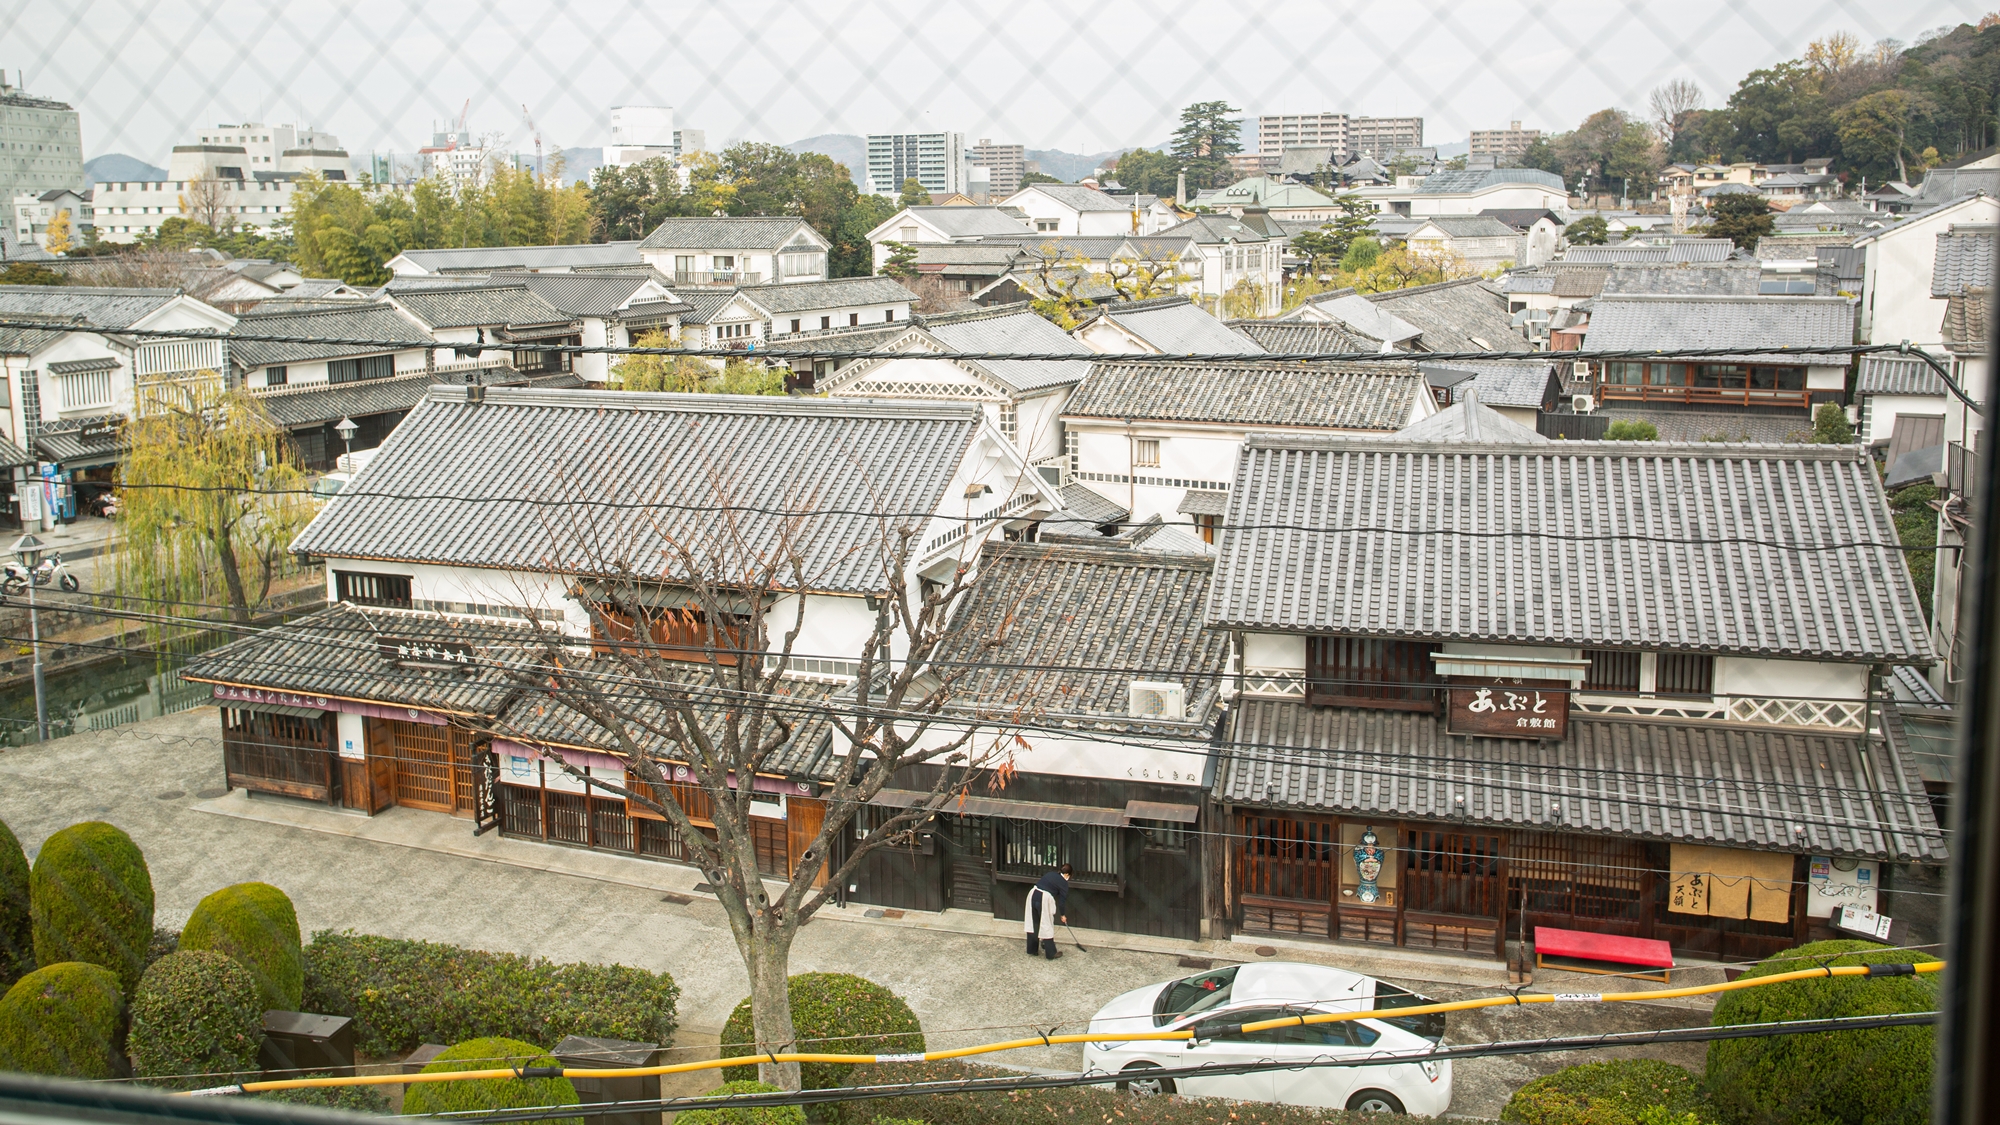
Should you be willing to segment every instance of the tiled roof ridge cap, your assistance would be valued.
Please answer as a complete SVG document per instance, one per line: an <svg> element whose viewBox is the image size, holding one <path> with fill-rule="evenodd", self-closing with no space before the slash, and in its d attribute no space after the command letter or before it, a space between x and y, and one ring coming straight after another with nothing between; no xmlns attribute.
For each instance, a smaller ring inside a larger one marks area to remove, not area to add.
<svg viewBox="0 0 2000 1125"><path fill-rule="evenodd" d="M1250 432L1245 439L1245 449L1290 449L1347 453L1411 453L1475 457L1531 456L1543 459L1577 458L1599 456L1672 459L1860 462L1866 455L1863 446L1801 443L1682 442L1652 441L1567 441L1552 443L1486 443L1475 446L1462 443L1409 441L1390 438L1358 438L1285 433Z"/></svg>
<svg viewBox="0 0 2000 1125"><path fill-rule="evenodd" d="M539 406L586 410L642 410L684 413L742 414L964 420L976 420L984 415L982 408L975 404L863 398L796 399L771 396L700 394L659 392L503 387L485 387L477 403L495 406ZM425 402L470 404L467 386L437 383L426 396Z"/></svg>

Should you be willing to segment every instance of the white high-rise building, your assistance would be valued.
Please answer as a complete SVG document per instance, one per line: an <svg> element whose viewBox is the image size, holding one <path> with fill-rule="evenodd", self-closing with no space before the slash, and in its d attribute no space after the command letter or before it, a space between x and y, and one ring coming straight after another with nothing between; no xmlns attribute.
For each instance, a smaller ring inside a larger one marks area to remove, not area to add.
<svg viewBox="0 0 2000 1125"><path fill-rule="evenodd" d="M0 200L12 200L16 195L62 189L81 191L85 188L78 112L67 103L27 95L24 90L7 82L0 71Z"/></svg>
<svg viewBox="0 0 2000 1125"><path fill-rule="evenodd" d="M173 148L168 171L168 180L222 179L243 181L291 179L315 171L328 180L345 181L348 177L349 156L335 135L308 127L247 122L240 124L222 124L198 130L196 137Z"/></svg>
<svg viewBox="0 0 2000 1125"><path fill-rule="evenodd" d="M434 133L431 145L418 149L419 171L423 177L437 176L455 188L478 187L490 181L495 164L514 165L516 160L513 154L501 151L491 138L477 138L468 130L462 128Z"/></svg>
<svg viewBox="0 0 2000 1125"><path fill-rule="evenodd" d="M867 191L879 195L896 196L907 179L917 179L934 198L953 193L966 193L968 185L970 162L962 132L869 135L867 139Z"/></svg>
<svg viewBox="0 0 2000 1125"><path fill-rule="evenodd" d="M628 166L647 159L677 156L677 147L673 107L628 105L612 107L610 114L612 143L603 149L602 163L607 166Z"/></svg>

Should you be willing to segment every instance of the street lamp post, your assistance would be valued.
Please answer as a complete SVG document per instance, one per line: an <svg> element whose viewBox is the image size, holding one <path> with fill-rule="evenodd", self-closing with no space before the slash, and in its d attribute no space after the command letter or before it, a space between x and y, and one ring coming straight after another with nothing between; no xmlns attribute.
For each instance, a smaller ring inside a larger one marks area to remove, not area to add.
<svg viewBox="0 0 2000 1125"><path fill-rule="evenodd" d="M30 534L24 534L13 544L12 551L25 573L27 587L33 655L33 677L38 735L39 742L49 741L49 725L47 716L44 668L40 644L35 592L35 572L45 548L43 543Z"/></svg>
<svg viewBox="0 0 2000 1125"><path fill-rule="evenodd" d="M344 417L334 427L337 434L342 440L345 448L344 453L351 464L351 443L358 431L358 427L349 417Z"/></svg>

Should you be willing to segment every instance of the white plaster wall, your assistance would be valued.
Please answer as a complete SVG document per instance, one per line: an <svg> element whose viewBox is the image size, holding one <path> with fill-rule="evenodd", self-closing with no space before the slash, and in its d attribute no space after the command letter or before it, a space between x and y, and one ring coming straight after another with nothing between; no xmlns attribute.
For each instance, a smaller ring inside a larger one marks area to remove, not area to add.
<svg viewBox="0 0 2000 1125"><path fill-rule="evenodd" d="M2000 199L1981 197L1927 216L1908 219L1867 244L1861 311L1862 340L1872 343L1895 343L1906 340L1919 344L1938 344L1946 301L1929 296L1936 251L1936 236L1956 224L1992 223L2000 220Z"/></svg>
<svg viewBox="0 0 2000 1125"><path fill-rule="evenodd" d="M976 764L990 769L1006 763L1023 772L1047 776L1102 778L1198 787L1201 783L1206 751L1199 747L1117 733L1098 738L1087 732L1019 732L1018 742L1014 731L983 727L976 732L966 750ZM918 744L929 749L944 745L956 738L962 728L944 727L927 732ZM1191 787L1188 797L1191 804L1199 789Z"/></svg>
<svg viewBox="0 0 2000 1125"><path fill-rule="evenodd" d="M1867 668L1863 665L1812 662L1808 661L1718 657L1715 663L1714 687L1717 695L1738 695L1812 699L1862 699L1866 694Z"/></svg>
<svg viewBox="0 0 2000 1125"><path fill-rule="evenodd" d="M325 384L328 380L328 361L320 360L286 364L286 380L283 386ZM419 348L393 354L396 375L411 374L425 369L425 352ZM266 387L266 368L259 367L247 371L244 384L252 388ZM440 357L454 353L441 349Z"/></svg>
<svg viewBox="0 0 2000 1125"><path fill-rule="evenodd" d="M850 327L850 317L859 316L858 324L864 326L888 323L907 323L910 316L910 301L899 301L887 304L851 305L772 314L769 324L770 335L775 338L787 335L792 331L791 324L793 320L799 321L799 332L819 331L822 317L829 321L827 328Z"/></svg>
<svg viewBox="0 0 2000 1125"><path fill-rule="evenodd" d="M1124 354L1143 353L1152 351L1125 331L1101 318L1087 325L1076 333L1076 338L1094 352L1102 354Z"/></svg>
<svg viewBox="0 0 2000 1125"><path fill-rule="evenodd" d="M610 357L602 353L579 353L572 356L572 369L580 378L593 383L603 383L608 377ZM581 319L580 343L586 346L607 346L611 344L607 323L603 318L586 317Z"/></svg>
<svg viewBox="0 0 2000 1125"><path fill-rule="evenodd" d="M1244 633L1242 666L1247 669L1282 670L1302 671L1306 668L1307 639L1302 636L1284 634Z"/></svg>
<svg viewBox="0 0 2000 1125"><path fill-rule="evenodd" d="M1807 369L1806 385L1809 390L1844 390L1846 385L1846 367L1812 366Z"/></svg>
<svg viewBox="0 0 2000 1125"><path fill-rule="evenodd" d="M996 393L974 374L950 360L926 354L913 354L906 358L901 357L884 360L855 377L852 371L842 371L835 379L839 384L826 393L834 397L870 397L871 393L864 384L875 381L903 383L938 384L976 388L980 394L938 396L942 399L956 402ZM850 376L858 382L849 382Z"/></svg>
<svg viewBox="0 0 2000 1125"><path fill-rule="evenodd" d="M1017 405L1017 432L1016 447L1030 463L1060 454L1063 450L1063 427L1059 416L1074 389L1066 387L1021 400Z"/></svg>
<svg viewBox="0 0 2000 1125"><path fill-rule="evenodd" d="M1946 396L1872 395L1865 400L1864 425L1861 440L1865 443L1892 437L1896 418L1903 414L1940 416L1947 413Z"/></svg>

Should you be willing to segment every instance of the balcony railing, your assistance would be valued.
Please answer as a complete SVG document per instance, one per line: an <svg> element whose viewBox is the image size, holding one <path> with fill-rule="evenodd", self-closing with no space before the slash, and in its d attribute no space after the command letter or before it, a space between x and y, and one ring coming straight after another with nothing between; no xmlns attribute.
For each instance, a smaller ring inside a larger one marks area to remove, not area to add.
<svg viewBox="0 0 2000 1125"><path fill-rule="evenodd" d="M468 372L477 372L504 368L512 370L515 366L513 353L500 353L469 360L464 360L435 364L433 371L437 376L461 376Z"/></svg>
<svg viewBox="0 0 2000 1125"><path fill-rule="evenodd" d="M1768 406L1795 407L1803 411L1810 408L1811 394L1810 390L1789 390L1639 385L1600 383L1595 391L1601 401L1682 404L1692 406Z"/></svg>
<svg viewBox="0 0 2000 1125"><path fill-rule="evenodd" d="M760 284L761 274L752 272L723 270L711 271L676 271L674 275L675 284L692 286L699 285L730 285L735 286Z"/></svg>

